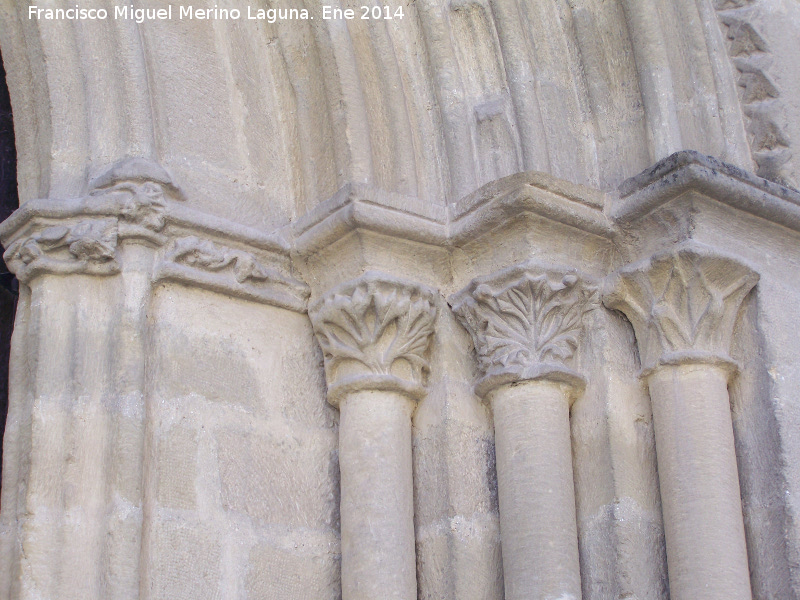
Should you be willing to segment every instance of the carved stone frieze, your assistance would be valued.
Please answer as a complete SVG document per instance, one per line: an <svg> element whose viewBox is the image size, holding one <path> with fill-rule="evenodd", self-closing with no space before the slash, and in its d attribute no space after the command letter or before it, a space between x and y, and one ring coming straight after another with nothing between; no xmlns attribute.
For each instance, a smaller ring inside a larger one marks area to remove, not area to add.
<svg viewBox="0 0 800 600"><path fill-rule="evenodd" d="M473 280L467 288L451 298L451 306L461 322L472 336L482 376L476 385L476 393L482 396L499 385L528 379L547 378L566 382L581 388L583 380L570 366L584 331L584 316L597 305L598 291L596 287L584 281L573 271L560 271L544 268L534 263L526 262L490 276Z"/></svg>
<svg viewBox="0 0 800 600"><path fill-rule="evenodd" d="M27 282L33 277L41 273L111 275L119 272L119 265L116 259L118 235L116 220L111 218L90 218L72 222L57 224L37 224L30 230L10 244L4 255L4 259L10 270L15 273L20 281Z"/></svg>
<svg viewBox="0 0 800 600"><path fill-rule="evenodd" d="M156 271L155 279L169 279L194 283L206 288L273 304L294 310L302 310L309 295L308 287L303 283L283 274L275 268L269 267L252 253L220 244L193 235L174 239L166 249Z"/></svg>
<svg viewBox="0 0 800 600"><path fill-rule="evenodd" d="M162 187L158 183L152 182L139 183L131 181L126 181L101 190L92 191L92 196L106 196L118 199L120 208L119 215L123 221L138 225L154 231L161 231L165 225L166 203Z"/></svg>
<svg viewBox="0 0 800 600"><path fill-rule="evenodd" d="M345 392L363 389L400 391L417 400L423 395L429 366L427 354L433 333L436 314L435 293L426 287L391 278L379 273L370 272L331 291L308 311L324 355L329 401L336 406Z"/></svg>
<svg viewBox="0 0 800 600"><path fill-rule="evenodd" d="M0 226L0 237L8 249L4 256L9 267L24 283L40 273L113 275L122 269L116 247L125 240L135 239L155 249L154 281L172 280L301 312L305 312L309 291L306 284L292 277L287 244L281 239L183 206L183 194L160 164L141 158L129 158L112 165L90 182L88 196L67 200L33 200L26 203Z"/></svg>
<svg viewBox="0 0 800 600"><path fill-rule="evenodd" d="M642 368L646 372L661 364L673 364L688 361L699 361L734 365L728 355L736 319L743 300L759 280L759 275L737 260L717 253L696 243L689 243L677 249L658 254L647 260L624 268L609 278L603 300L607 307L623 312L633 325L636 334Z"/></svg>

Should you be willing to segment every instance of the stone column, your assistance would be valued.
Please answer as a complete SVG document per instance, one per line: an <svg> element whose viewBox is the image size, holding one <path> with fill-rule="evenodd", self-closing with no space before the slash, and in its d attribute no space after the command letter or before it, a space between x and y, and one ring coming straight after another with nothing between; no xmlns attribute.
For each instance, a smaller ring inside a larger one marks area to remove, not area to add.
<svg viewBox="0 0 800 600"><path fill-rule="evenodd" d="M606 306L624 312L635 329L643 372L651 394L668 561L670 595L673 600L750 600L751 590L727 380L737 371L734 361L728 356L734 325L743 300L757 282L759 276L735 260L717 254L697 244L690 244L625 268L611 276L604 299Z"/></svg>
<svg viewBox="0 0 800 600"><path fill-rule="evenodd" d="M423 395L428 366L426 355L433 329L435 316L434 294L431 290L374 273L369 273L330 292L308 312L324 354L329 402L340 409L339 450L341 494L342 596L344 600L416 600L417 596L412 466L411 417L415 404Z"/></svg>
<svg viewBox="0 0 800 600"><path fill-rule="evenodd" d="M596 304L596 290L580 281L574 273L545 270L531 263L525 263L494 275L474 280L467 288L451 299L452 308L472 335L482 375L476 386L476 394L489 397L494 415L496 453L505 592L505 600L540 599L580 599L581 590L570 427L570 406L583 389L584 379L569 366L582 335L584 315Z"/></svg>

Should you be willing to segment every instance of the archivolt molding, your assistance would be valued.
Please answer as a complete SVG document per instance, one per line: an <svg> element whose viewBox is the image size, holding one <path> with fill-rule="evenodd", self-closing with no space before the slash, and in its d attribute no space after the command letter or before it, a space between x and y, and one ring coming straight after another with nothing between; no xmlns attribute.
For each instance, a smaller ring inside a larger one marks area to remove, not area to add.
<svg viewBox="0 0 800 600"><path fill-rule="evenodd" d="M571 384L578 389L583 388L583 378L571 368L575 353L584 334L584 319L587 313L598 306L598 291L596 286L583 279L573 270L549 269L532 262L526 262L489 276L473 280L468 287L451 298L452 308L473 339L482 376L476 385L476 393L482 396L500 385L529 379L552 379Z"/></svg>
<svg viewBox="0 0 800 600"><path fill-rule="evenodd" d="M153 281L172 280L301 312L305 311L309 290L304 283L292 277L288 244L276 235L267 235L240 225L194 211L182 205L183 195L164 169L150 161L136 158L121 161L91 181L87 197L69 200L35 200L26 203L0 226L0 237L7 249L4 257L10 269L25 283L41 273L64 274L114 275L123 269L118 246L125 240L134 239L154 247L156 259Z"/></svg>
<svg viewBox="0 0 800 600"><path fill-rule="evenodd" d="M657 254L643 262L627 266L608 278L603 300L607 307L624 312L635 329L644 374L662 364L679 364L685 362L709 362L733 368L735 364L729 356L735 321L743 300L758 282L758 274L737 260L718 253L700 244L689 242L674 250Z"/></svg>
<svg viewBox="0 0 800 600"><path fill-rule="evenodd" d="M370 272L331 291L308 311L324 356L329 401L336 406L343 395L349 392L364 389L402 392L413 399L420 399L424 394L429 364L427 356L436 317L435 292L427 287L407 282L374 272Z"/></svg>

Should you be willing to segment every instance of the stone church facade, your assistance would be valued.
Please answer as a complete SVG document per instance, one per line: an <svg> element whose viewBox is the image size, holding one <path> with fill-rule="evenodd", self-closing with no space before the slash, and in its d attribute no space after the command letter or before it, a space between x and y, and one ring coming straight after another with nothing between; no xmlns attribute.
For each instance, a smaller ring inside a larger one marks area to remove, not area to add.
<svg viewBox="0 0 800 600"><path fill-rule="evenodd" d="M0 227L5 262L20 282L10 359L0 507L0 600L389 600L790 600L800 598L800 196L800 2L796 0L407 0L387 3L393 18L360 18L359 5L337 0L331 6L355 9L357 19L322 19L317 0L252 0L252 9L305 8L314 19L30 19L28 1L0 0L0 42L14 117L20 207ZM99 0L85 5L109 9L131 2ZM158 9L169 3L147 0L135 6Z"/></svg>

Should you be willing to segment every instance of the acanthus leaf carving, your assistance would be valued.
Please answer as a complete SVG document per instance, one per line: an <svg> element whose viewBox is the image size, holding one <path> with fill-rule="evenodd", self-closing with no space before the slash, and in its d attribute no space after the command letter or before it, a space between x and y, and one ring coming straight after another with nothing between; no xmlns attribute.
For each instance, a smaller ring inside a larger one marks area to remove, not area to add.
<svg viewBox="0 0 800 600"><path fill-rule="evenodd" d="M475 387L480 396L500 384L542 377L554 378L579 386L583 381L570 367L584 331L584 316L597 305L598 291L596 287L584 281L573 271L546 269L529 261L488 277L475 279L468 287L451 299L452 309L472 336L482 376Z"/></svg>
<svg viewBox="0 0 800 600"><path fill-rule="evenodd" d="M422 395L429 366L427 353L434 330L436 311L433 291L421 286L394 279L378 273L367 274L332 291L308 311L323 353L331 403L336 404L342 392L352 389L388 389L403 392L416 399Z"/></svg>
<svg viewBox="0 0 800 600"><path fill-rule="evenodd" d="M116 260L117 238L117 223L115 219L85 219L72 224L46 225L37 227L31 232L12 243L4 254L5 262L21 281L26 282L36 274L44 272L61 273L81 273L101 275L109 275L119 272L119 266Z"/></svg>
<svg viewBox="0 0 800 600"><path fill-rule="evenodd" d="M661 364L670 364L689 359L733 364L728 355L736 319L743 300L759 280L758 274L737 260L717 253L696 243L688 243L678 249L656 255L646 261L626 267L609 277L603 302L610 308L623 312L632 324L636 334L642 368L646 372Z"/></svg>

